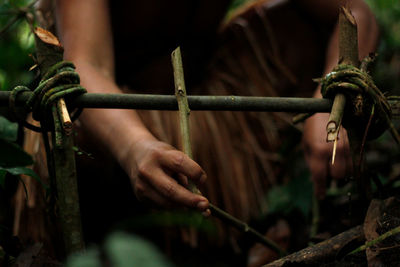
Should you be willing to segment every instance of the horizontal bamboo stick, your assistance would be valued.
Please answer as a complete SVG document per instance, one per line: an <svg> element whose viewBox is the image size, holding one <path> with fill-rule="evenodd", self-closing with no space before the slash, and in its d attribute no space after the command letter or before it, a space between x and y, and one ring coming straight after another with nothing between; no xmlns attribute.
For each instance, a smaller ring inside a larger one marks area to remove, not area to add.
<svg viewBox="0 0 400 267"><path fill-rule="evenodd" d="M239 96L193 96L188 96L188 100L191 110L221 110L244 111L303 112L329 112L331 107L331 101L326 99L283 97L261 97ZM178 110L178 106L174 95L133 94L100 94L88 93L77 97L69 103L69 107L92 108L121 109L169 110ZM20 106L24 104L31 94L29 91L18 94L16 101L16 106ZM6 91L0 91L0 106L8 106L10 92Z"/></svg>

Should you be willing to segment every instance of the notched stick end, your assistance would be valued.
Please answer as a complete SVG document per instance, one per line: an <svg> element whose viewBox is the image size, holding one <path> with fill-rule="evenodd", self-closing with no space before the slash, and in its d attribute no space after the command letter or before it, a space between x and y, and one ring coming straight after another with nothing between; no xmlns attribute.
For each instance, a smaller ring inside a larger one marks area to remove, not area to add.
<svg viewBox="0 0 400 267"><path fill-rule="evenodd" d="M43 42L47 44L62 48L62 46L57 37L55 36L50 32L40 27L36 27L34 31L35 35Z"/></svg>
<svg viewBox="0 0 400 267"><path fill-rule="evenodd" d="M357 26L356 20L355 19L350 10L346 7L342 6L340 9L343 14L346 18L352 25Z"/></svg>
<svg viewBox="0 0 400 267"><path fill-rule="evenodd" d="M327 133L326 143L327 142L333 142L338 139L339 130L340 126L337 126L335 122L333 121L328 122L326 129Z"/></svg>

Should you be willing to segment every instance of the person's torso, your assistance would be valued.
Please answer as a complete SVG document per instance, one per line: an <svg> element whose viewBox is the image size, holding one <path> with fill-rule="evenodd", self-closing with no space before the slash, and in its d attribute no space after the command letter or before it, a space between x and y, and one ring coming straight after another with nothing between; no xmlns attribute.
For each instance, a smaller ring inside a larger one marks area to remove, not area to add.
<svg viewBox="0 0 400 267"><path fill-rule="evenodd" d="M172 69L170 65L170 54L178 45L182 46L184 59L186 59L185 69L191 69L206 62L215 44L215 38L218 27L224 17L231 0L173 0L169 1L161 0L147 0L145 1L110 1L111 16L113 31L117 81L130 86L135 90L145 90L152 87L152 91L163 91L166 84L173 85Z"/></svg>

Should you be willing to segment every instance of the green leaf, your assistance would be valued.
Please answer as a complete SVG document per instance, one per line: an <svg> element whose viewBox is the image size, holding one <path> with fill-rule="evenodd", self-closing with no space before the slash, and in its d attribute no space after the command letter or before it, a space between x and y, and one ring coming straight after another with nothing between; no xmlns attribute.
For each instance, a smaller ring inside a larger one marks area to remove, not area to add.
<svg viewBox="0 0 400 267"><path fill-rule="evenodd" d="M0 166L4 168L8 168L15 167L25 166L33 164L33 162L32 157L17 145L8 141L1 139L0 140L0 146L1 150L0 157Z"/></svg>
<svg viewBox="0 0 400 267"><path fill-rule="evenodd" d="M74 254L69 257L67 261L65 266L68 267L94 267L103 266L101 262L101 256L99 250L96 248L90 248L86 250L84 254Z"/></svg>
<svg viewBox="0 0 400 267"><path fill-rule="evenodd" d="M47 190L48 190L48 186L45 184L43 182L40 178L32 169L26 167L22 167L4 168L0 167L0 183L1 181L1 172L7 172L13 175L25 175L29 176L33 178L38 182Z"/></svg>
<svg viewBox="0 0 400 267"><path fill-rule="evenodd" d="M105 250L109 260L110 260L110 265L116 267L128 267L132 266L151 267L165 267L172 266L153 244L147 241L136 236L125 234L127 233L117 232L108 237L105 243Z"/></svg>
<svg viewBox="0 0 400 267"><path fill-rule="evenodd" d="M267 200L269 207L269 213L279 212L288 213L295 209L300 210L306 218L308 216L311 208L312 201L312 184L307 175L300 175L299 177L291 180L287 185L281 186L277 186L271 189L267 195Z"/></svg>
<svg viewBox="0 0 400 267"><path fill-rule="evenodd" d="M3 139L14 142L15 141L17 140L18 126L18 124L16 123L11 122L4 117L2 116L0 116L0 138Z"/></svg>

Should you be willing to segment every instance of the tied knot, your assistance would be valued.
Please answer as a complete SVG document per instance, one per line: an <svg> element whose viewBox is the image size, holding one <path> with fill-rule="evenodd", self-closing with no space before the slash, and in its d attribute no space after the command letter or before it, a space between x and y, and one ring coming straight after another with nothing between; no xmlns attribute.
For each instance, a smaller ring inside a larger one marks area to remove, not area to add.
<svg viewBox="0 0 400 267"><path fill-rule="evenodd" d="M340 64L334 68L334 70L321 79L321 92L324 98L334 99L335 95L339 93L343 94L347 97L345 112L346 115L343 118L343 126L346 128L350 126L358 132L359 136L363 136L369 122L368 139L374 139L381 135L390 125L391 113L391 109L386 97L377 87L374 83L371 76L365 71L367 63L371 61L371 57L367 57L363 62L360 69L348 64Z"/></svg>
<svg viewBox="0 0 400 267"><path fill-rule="evenodd" d="M79 76L76 72L73 63L65 61L62 61L52 66L42 78L38 86L33 91L26 103L25 108L27 112L32 112L33 119L40 121L43 128L43 124L48 125L48 122L52 121L49 117L51 113L51 108L59 99L64 98L66 102L77 96L88 92L80 84L80 80ZM25 91L32 91L24 86L16 86L10 94L10 108L15 111L15 100L18 94ZM23 125L28 128L35 131L41 131L42 129L28 123L24 119ZM82 109L78 109L72 116L72 120L76 119L79 115Z"/></svg>

